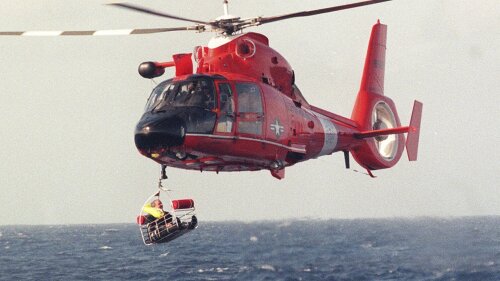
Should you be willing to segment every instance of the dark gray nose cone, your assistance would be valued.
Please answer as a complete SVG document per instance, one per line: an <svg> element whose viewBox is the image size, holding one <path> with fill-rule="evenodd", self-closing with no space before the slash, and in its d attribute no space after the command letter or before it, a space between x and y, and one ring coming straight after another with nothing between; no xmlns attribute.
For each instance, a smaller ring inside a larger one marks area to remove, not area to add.
<svg viewBox="0 0 500 281"><path fill-rule="evenodd" d="M183 144L186 130L186 126L182 120L174 117L170 117L138 125L135 132L135 142L136 146L139 150L152 149L162 147L171 147L178 146Z"/></svg>

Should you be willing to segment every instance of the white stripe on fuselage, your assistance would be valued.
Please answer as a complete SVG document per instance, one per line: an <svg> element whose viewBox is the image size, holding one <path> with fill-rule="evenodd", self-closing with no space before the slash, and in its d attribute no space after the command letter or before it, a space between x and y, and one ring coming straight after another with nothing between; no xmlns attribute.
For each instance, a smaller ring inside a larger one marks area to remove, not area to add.
<svg viewBox="0 0 500 281"><path fill-rule="evenodd" d="M338 131L334 124L330 120L329 118L318 113L312 111L308 111L317 117L320 121L323 129L324 135L324 141L322 149L320 152L317 156L328 155L332 153L335 149L337 145L338 141Z"/></svg>

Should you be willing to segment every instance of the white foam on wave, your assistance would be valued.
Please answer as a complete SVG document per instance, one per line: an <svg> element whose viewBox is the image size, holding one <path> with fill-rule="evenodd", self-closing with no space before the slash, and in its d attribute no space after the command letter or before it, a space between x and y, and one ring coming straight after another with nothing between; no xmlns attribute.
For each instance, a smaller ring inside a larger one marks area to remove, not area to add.
<svg viewBox="0 0 500 281"><path fill-rule="evenodd" d="M251 269L250 268L249 266L241 266L239 269L238 273L239 271L239 273L243 272L247 272Z"/></svg>
<svg viewBox="0 0 500 281"><path fill-rule="evenodd" d="M442 278L440 277L444 276L444 273L439 271L433 271L433 277L438 278Z"/></svg>
<svg viewBox="0 0 500 281"><path fill-rule="evenodd" d="M216 272L221 273L228 270L229 268L226 267L224 268L217 267L216 270Z"/></svg>
<svg viewBox="0 0 500 281"><path fill-rule="evenodd" d="M18 235L17 236L20 238L25 238L28 236L22 232L20 232L16 234Z"/></svg>
<svg viewBox="0 0 500 281"><path fill-rule="evenodd" d="M265 270L272 271L276 271L275 267L272 267L274 266L267 264L265 264L261 266L260 269Z"/></svg>
<svg viewBox="0 0 500 281"><path fill-rule="evenodd" d="M109 250L113 248L109 246L103 246L98 249L105 250Z"/></svg>
<svg viewBox="0 0 500 281"><path fill-rule="evenodd" d="M209 268L203 269L201 268L197 270L198 273L211 272L223 273L224 272L230 269L228 267L220 268L222 267L218 267L216 268Z"/></svg>
<svg viewBox="0 0 500 281"><path fill-rule="evenodd" d="M258 241L258 237L254 236L252 236L248 239L252 242L257 242Z"/></svg>
<svg viewBox="0 0 500 281"><path fill-rule="evenodd" d="M373 244L372 242L369 242L361 244L361 247L366 249L371 248L373 248Z"/></svg>
<svg viewBox="0 0 500 281"><path fill-rule="evenodd" d="M167 252L160 254L159 257L165 257L169 255L169 252Z"/></svg>

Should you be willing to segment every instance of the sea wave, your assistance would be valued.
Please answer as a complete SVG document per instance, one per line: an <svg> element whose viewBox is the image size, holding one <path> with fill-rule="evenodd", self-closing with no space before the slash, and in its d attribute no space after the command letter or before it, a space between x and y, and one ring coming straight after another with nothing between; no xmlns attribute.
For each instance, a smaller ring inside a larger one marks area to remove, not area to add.
<svg viewBox="0 0 500 281"><path fill-rule="evenodd" d="M308 221L249 223L200 223L198 229L169 243L145 247L135 225L71 226L50 227L46 226L26 226L0 227L0 267L2 271L0 280L80 280L84 279L99 280L500 280L500 246L498 234L500 230L500 218L495 217L479 218L396 220L354 220Z"/></svg>

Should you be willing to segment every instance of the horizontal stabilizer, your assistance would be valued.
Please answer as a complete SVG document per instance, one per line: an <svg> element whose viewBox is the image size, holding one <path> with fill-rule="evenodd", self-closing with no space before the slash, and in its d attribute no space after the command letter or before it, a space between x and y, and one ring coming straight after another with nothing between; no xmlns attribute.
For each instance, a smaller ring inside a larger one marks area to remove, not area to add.
<svg viewBox="0 0 500 281"><path fill-rule="evenodd" d="M359 139L361 139L373 137L382 136L394 134L400 134L410 132L411 128L407 126L405 127L401 127L385 129L376 130L364 131L359 133L355 133L354 136L355 137Z"/></svg>
<svg viewBox="0 0 500 281"><path fill-rule="evenodd" d="M408 132L406 144L406 148L409 161L417 161L418 148L420 129L421 120L423 104L415 99L411 118L410 123L410 129Z"/></svg>

